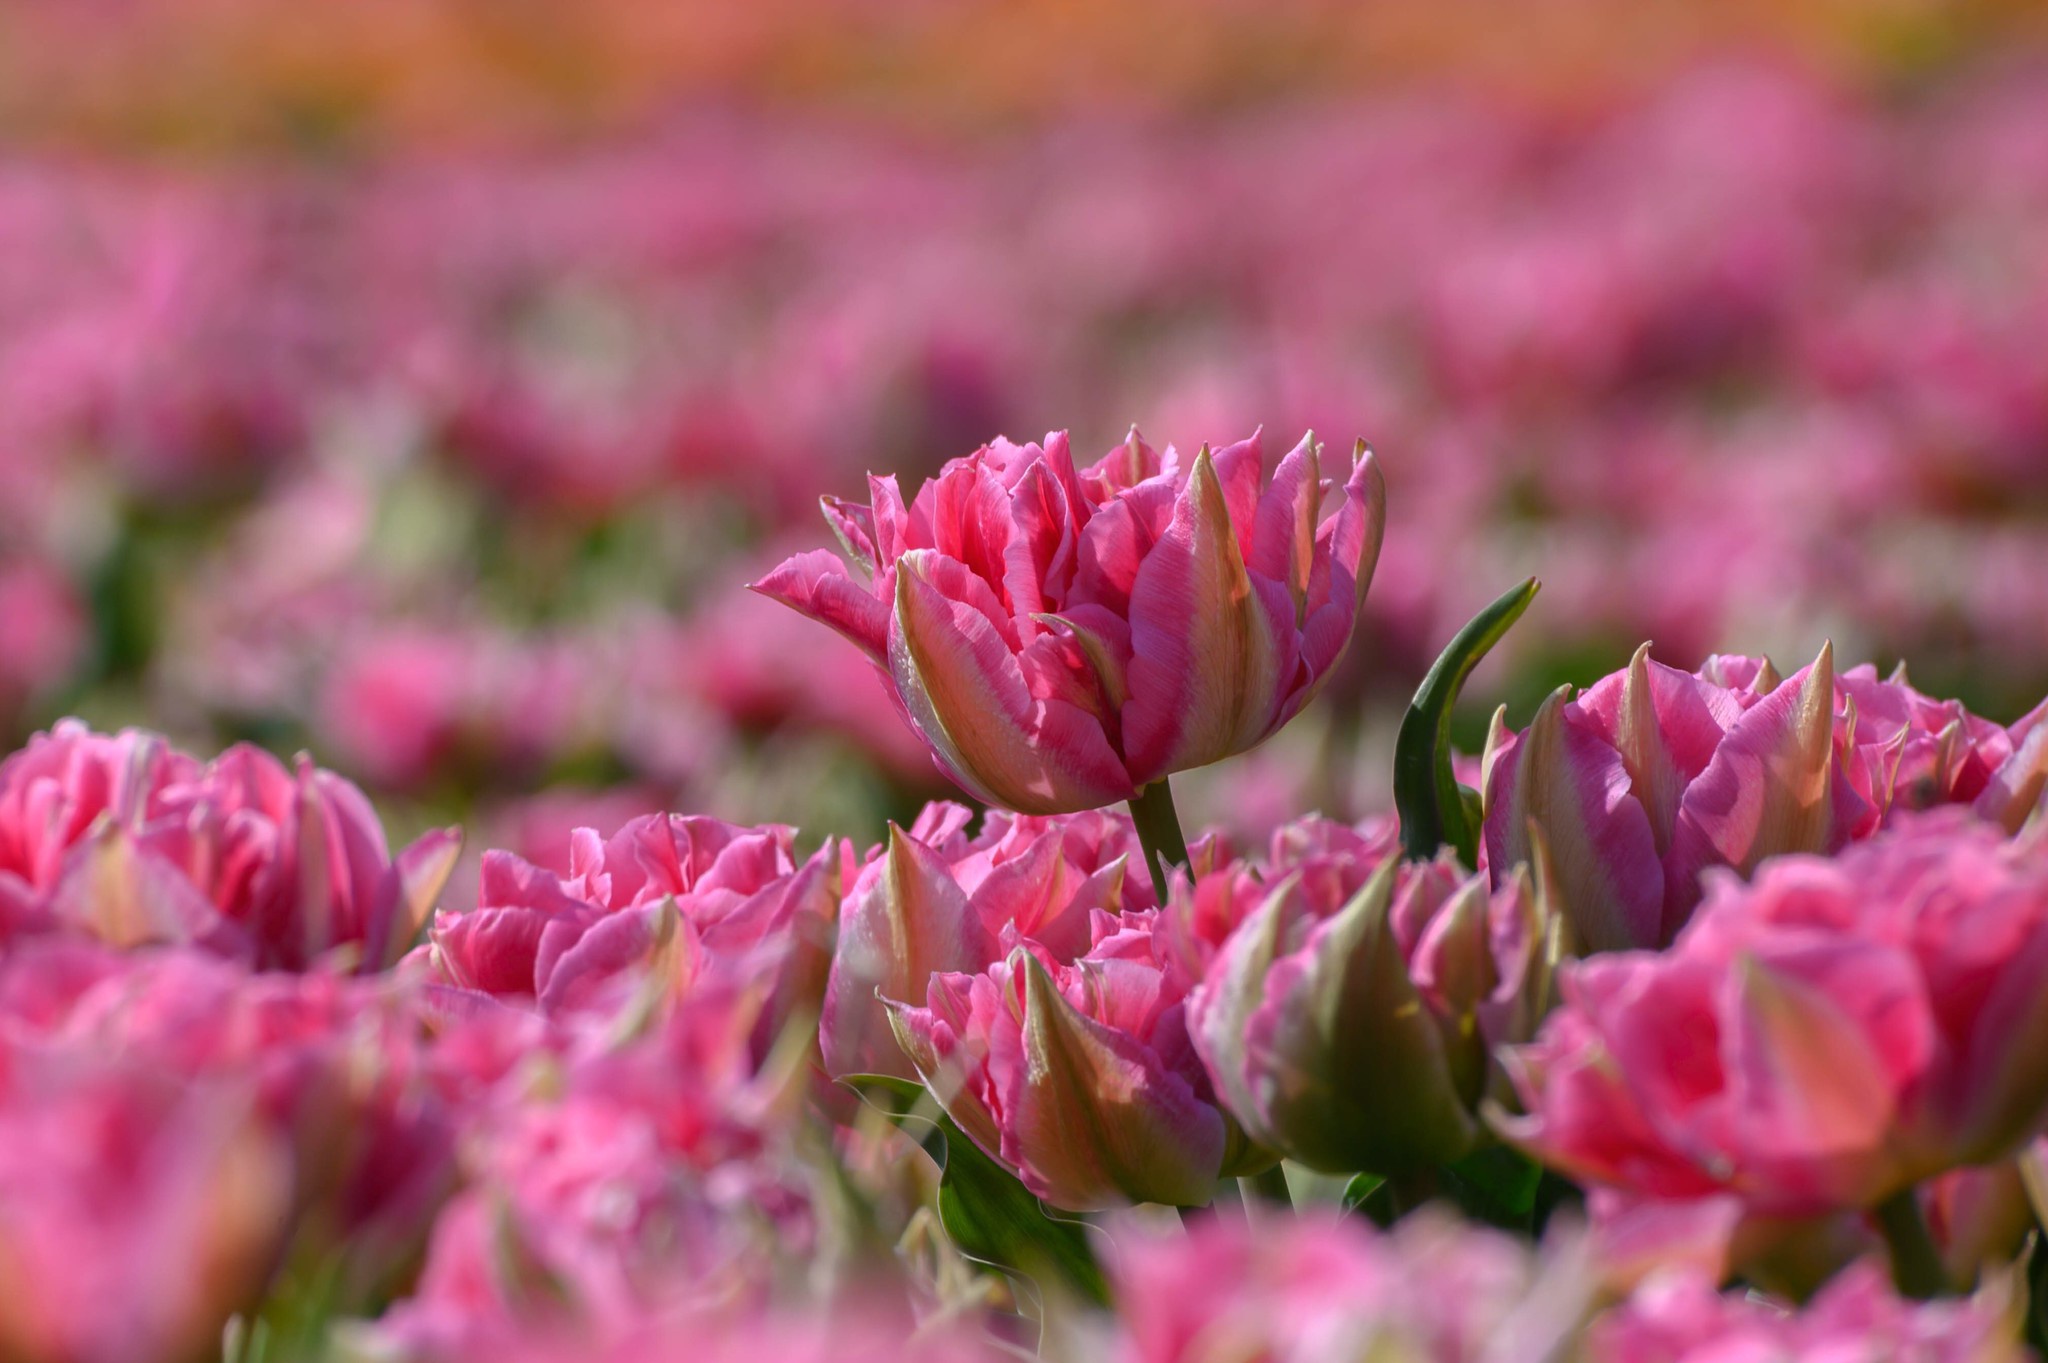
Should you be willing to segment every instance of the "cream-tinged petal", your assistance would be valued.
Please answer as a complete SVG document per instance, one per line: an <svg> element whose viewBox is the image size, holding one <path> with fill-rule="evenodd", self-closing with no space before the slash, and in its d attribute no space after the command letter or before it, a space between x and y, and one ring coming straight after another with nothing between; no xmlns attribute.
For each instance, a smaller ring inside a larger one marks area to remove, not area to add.
<svg viewBox="0 0 2048 1363"><path fill-rule="evenodd" d="M1573 711L1566 688L1552 694L1511 750L1512 760L1497 760L1492 770L1484 830L1488 863L1498 880L1517 864L1533 859L1529 827L1541 829L1562 903L1560 907L1576 942L1590 952L1659 945L1662 937L1663 878L1648 817L1636 799L1621 755Z"/></svg>
<svg viewBox="0 0 2048 1363"><path fill-rule="evenodd" d="M1122 710L1124 751L1132 778L1142 786L1178 770L1205 765L1256 743L1269 729L1288 681L1277 673L1283 662L1267 612L1247 573L1220 484L1207 451L1197 456L1167 531L1142 564L1131 596L1130 699Z"/></svg>
<svg viewBox="0 0 2048 1363"><path fill-rule="evenodd" d="M1226 1153L1226 1131L1222 1116L1139 1040L1082 1015L1069 1003L1036 956L1021 950L1012 955L1012 968L1023 971L1023 1064L1004 1100L1003 1157L1017 1166L1024 1182L1049 1203L1071 1210L1093 1210L1141 1200L1179 1206L1207 1204Z"/></svg>

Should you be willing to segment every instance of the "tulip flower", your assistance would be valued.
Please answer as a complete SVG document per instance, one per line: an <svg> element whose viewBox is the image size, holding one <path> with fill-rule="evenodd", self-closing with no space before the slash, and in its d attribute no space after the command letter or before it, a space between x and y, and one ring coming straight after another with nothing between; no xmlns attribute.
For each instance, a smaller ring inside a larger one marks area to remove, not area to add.
<svg viewBox="0 0 2048 1363"><path fill-rule="evenodd" d="M2007 1158L2048 1119L2048 1054L2038 1042L2048 1024L2048 847L2019 845L1962 810L1902 815L1895 827L1830 859L1798 855L1769 861L1748 884L1725 872L1712 876L1702 910L1668 953L1616 953L1569 965L1560 974L1564 1002L1530 1045L1503 1054L1526 1114L1497 1116L1496 1126L1530 1153L1577 1179L1649 1199L1684 1200L1731 1195L1753 1216L1798 1217L1881 1205L1924 1177Z"/></svg>
<svg viewBox="0 0 2048 1363"><path fill-rule="evenodd" d="M455 829L432 831L393 859L375 811L358 787L302 758L294 771L260 749L240 744L204 766L145 732L100 735L69 719L0 764L0 923L84 931L116 945L192 941L269 968L302 969L342 947L356 953L363 970L385 969L410 947L454 865L461 841Z"/></svg>
<svg viewBox="0 0 2048 1363"><path fill-rule="evenodd" d="M1429 863L1403 863L1398 856L1312 858L1288 872L1225 942L1187 1002L1189 1033L1222 1099L1255 1141L1313 1168L1331 1172L1413 1173L1464 1156L1483 1134L1477 1107L1489 1084L1491 1047L1532 1034L1548 979L1540 911L1526 870L1518 868L1499 893L1490 893L1486 877L1466 875L1448 852Z"/></svg>
<svg viewBox="0 0 2048 1363"><path fill-rule="evenodd" d="M613 982L654 960L679 932L688 942L678 969L693 971L715 960L719 967L774 979L770 1015L779 1021L817 1008L839 893L843 850L830 842L801 864L794 855L795 829L777 825L746 829L707 817L653 814L632 820L607 840L588 827L572 833L567 879L500 850L484 853L477 907L462 913L438 913L430 933L431 960L449 983L555 1012L616 1000Z"/></svg>
<svg viewBox="0 0 2048 1363"><path fill-rule="evenodd" d="M977 905L952 881L951 910L931 914L931 904L945 902L948 873L912 839L896 834L881 885L903 887L894 896L855 910L902 926L967 921L966 936L945 941L943 950L984 953L962 968L932 972L912 998L882 998L897 1042L913 1069L964 1132L1047 1202L1079 1211L1139 1200L1189 1206L1208 1202L1218 1177L1269 1168L1274 1157L1251 1145L1217 1101L1187 1036L1184 997L1190 983L1170 920L1143 904L1143 892L1125 873L1127 854L1084 875L1079 867L1055 874L1048 852L1036 873L994 895L995 872L980 882ZM933 939L920 946L920 966L940 954ZM978 909L1001 909L1000 923L980 921ZM1052 820L1044 836L1054 836L1066 820Z"/></svg>
<svg viewBox="0 0 2048 1363"><path fill-rule="evenodd" d="M903 710L951 779L982 801L1037 815L1085 810L1133 798L1174 771L1201 766L1256 746L1298 712L1319 688L1347 645L1379 552L1384 518L1384 484L1363 446L1327 518L1320 446L1306 436L1268 477L1258 436L1186 460L1172 445L1156 453L1136 434L1090 467L1076 469L1064 432L1027 446L1000 439L948 464L907 503L894 477L871 478L869 506L825 502L825 514L857 571L824 550L791 557L755 588L840 631L888 676Z"/></svg>
<svg viewBox="0 0 2048 1363"><path fill-rule="evenodd" d="M872 1073L915 1079L916 1073L896 1043L882 1001L920 1002L934 973L974 970L1026 936L1068 959L1088 949L1093 915L1153 908L1149 885L1130 874L1131 861L1141 850L1129 819L1103 812L1055 818L987 813L978 835L966 835L972 811L955 803L929 804L908 831L892 825L887 845L873 850L845 896L825 998L821 1040L827 1071L836 1077Z"/></svg>
<svg viewBox="0 0 2048 1363"><path fill-rule="evenodd" d="M229 1315L254 1307L284 1244L291 1213L292 1163L276 1134L257 1117L248 1075L191 1085L145 1067L78 1052L10 1047L0 1051L0 1283L0 1357L32 1363L109 1363L216 1356Z"/></svg>
<svg viewBox="0 0 2048 1363"><path fill-rule="evenodd" d="M1830 853L1874 833L1898 813L1941 803L1968 803L2013 831L2026 818L2048 785L2048 706L2005 730L1860 667L1836 677L1829 648L1812 666L1783 681L1761 660L1719 657L1690 675L1653 662L1645 645L1625 668L1574 698L1564 689L1547 699L1526 731L1510 733L1497 715L1486 753L1485 845L1489 864L1501 872L1529 856L1531 827L1541 830L1551 852L1564 912L1581 951L1663 946L1681 929L1700 900L1702 871L1720 865L1748 875L1767 857L1790 852Z"/></svg>
<svg viewBox="0 0 2048 1363"><path fill-rule="evenodd" d="M1433 1360L1442 1363L1480 1363L1497 1358L1552 1358L1584 1310L1588 1285L1566 1254L1537 1257L1509 1237L1426 1212L1405 1219L1389 1233L1377 1233L1359 1220L1306 1212L1298 1219L1209 1218L1174 1237L1146 1236L1132 1228L1117 1236L1113 1269L1121 1308L1114 1363L1213 1363L1252 1358L1271 1363L1315 1363L1339 1359ZM1540 1287L1545 1300L1541 1312L1530 1309Z"/></svg>
<svg viewBox="0 0 2048 1363"><path fill-rule="evenodd" d="M1881 1273L1867 1262L1845 1271L1802 1309L1794 1310L1740 1292L1719 1293L1711 1279L1693 1275L1671 1275L1652 1281L1625 1303L1597 1319L1585 1333L1585 1363L1720 1363L1740 1359L1823 1359L1914 1360L1918 1363L2022 1363L2031 1356L2019 1341L2014 1323L1998 1299L1925 1303L1903 1301L1885 1284Z"/></svg>

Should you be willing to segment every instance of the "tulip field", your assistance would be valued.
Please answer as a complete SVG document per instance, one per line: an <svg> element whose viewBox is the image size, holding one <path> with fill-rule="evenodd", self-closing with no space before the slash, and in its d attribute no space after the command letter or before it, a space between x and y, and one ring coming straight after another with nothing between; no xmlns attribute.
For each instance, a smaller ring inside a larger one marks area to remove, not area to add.
<svg viewBox="0 0 2048 1363"><path fill-rule="evenodd" d="M863 4L476 6L465 0L120 0L70 7L0 3L0 1363L2019 1363L2048 1360L2048 29L2026 4L1623 6L1500 18L1465 3L1119 6Z"/></svg>

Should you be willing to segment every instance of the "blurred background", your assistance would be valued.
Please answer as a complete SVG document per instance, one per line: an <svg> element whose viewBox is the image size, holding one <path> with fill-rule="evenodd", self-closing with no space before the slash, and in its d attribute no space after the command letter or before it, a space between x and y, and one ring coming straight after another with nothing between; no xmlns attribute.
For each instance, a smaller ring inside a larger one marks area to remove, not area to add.
<svg viewBox="0 0 2048 1363"><path fill-rule="evenodd" d="M945 787L848 645L741 587L785 552L826 542L817 494L861 495L868 469L918 477L991 436L1069 428L1091 458L1137 423L1153 441L1368 437L1383 457L1392 496L1388 544L1353 658L1321 704L1262 752L1186 783L1184 812L1253 829L1301 807L1354 815L1381 803L1390 724L1430 658L1473 608L1532 571L1547 590L1472 692L1470 736L1503 698L1520 718L1547 686L1616 669L1641 639L1683 667L1716 650L1911 662L1915 682L2008 722L2048 690L2048 21L2032 0L1725 0L1721 3L1248 0L837 0L350 0L11 0L0 13L0 727L11 744L60 713L161 728L203 752L236 738L313 751L372 790L397 828L460 817L482 843L558 861L568 830L666 805L868 836Z"/></svg>

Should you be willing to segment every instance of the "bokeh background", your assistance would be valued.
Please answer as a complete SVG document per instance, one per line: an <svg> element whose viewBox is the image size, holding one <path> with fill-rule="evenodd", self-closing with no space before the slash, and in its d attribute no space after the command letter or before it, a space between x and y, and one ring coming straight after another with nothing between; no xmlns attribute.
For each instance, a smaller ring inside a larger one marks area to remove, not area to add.
<svg viewBox="0 0 2048 1363"><path fill-rule="evenodd" d="M1680 666L1715 650L1910 662L1915 682L2008 721L2048 690L2048 20L2030 0L1732 0L1722 3L1243 0L836 0L351 0L15 0L0 11L0 722L10 742L63 713L160 728L202 752L237 737L315 753L368 786L399 830L460 817L484 843L558 860L566 830L668 805L866 836L945 788L848 646L741 587L784 552L825 542L816 496L861 493L868 469L918 476L991 436L1071 428L1082 451L1109 449L1135 421L1153 441L1370 439L1392 492L1388 545L1354 657L1322 703L1267 749L1187 786L1184 811L1252 829L1307 806L1353 815L1381 802L1390 723L1434 652L1473 608L1530 572L1547 590L1474 689L1471 719L1617 667L1641 639Z"/></svg>

